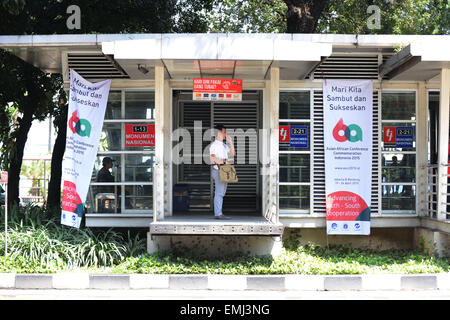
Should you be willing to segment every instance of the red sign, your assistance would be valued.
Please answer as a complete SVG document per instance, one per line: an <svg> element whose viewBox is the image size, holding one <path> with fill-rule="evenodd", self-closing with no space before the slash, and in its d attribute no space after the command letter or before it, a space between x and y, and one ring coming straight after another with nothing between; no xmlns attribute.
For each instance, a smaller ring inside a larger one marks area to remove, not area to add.
<svg viewBox="0 0 450 320"><path fill-rule="evenodd" d="M396 127L384 127L383 132L383 141L386 143L396 143Z"/></svg>
<svg viewBox="0 0 450 320"><path fill-rule="evenodd" d="M0 182L3 183L8 183L8 172L6 171L2 171L0 177Z"/></svg>
<svg viewBox="0 0 450 320"><path fill-rule="evenodd" d="M279 142L282 143L290 143L290 126L279 126Z"/></svg>
<svg viewBox="0 0 450 320"><path fill-rule="evenodd" d="M194 78L193 81L193 100L210 100L233 101L242 101L242 79L208 79Z"/></svg>
<svg viewBox="0 0 450 320"><path fill-rule="evenodd" d="M155 147L155 125L151 124L137 125L134 124L130 125L125 125L125 147Z"/></svg>

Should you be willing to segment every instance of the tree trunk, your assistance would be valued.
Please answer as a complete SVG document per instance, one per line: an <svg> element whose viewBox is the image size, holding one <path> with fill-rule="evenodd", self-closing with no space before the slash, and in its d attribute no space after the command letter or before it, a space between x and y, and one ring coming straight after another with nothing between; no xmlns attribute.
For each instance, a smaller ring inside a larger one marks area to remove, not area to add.
<svg viewBox="0 0 450 320"><path fill-rule="evenodd" d="M8 205L20 204L19 197L19 188L21 168L23 159L25 145L27 140L28 133L31 127L33 118L33 109L32 105L33 102L31 97L27 99L27 106L25 109L22 117L19 121L19 127L17 133L17 137L15 142L14 147L9 158L8 185Z"/></svg>
<svg viewBox="0 0 450 320"><path fill-rule="evenodd" d="M318 21L325 7L329 0L284 0L288 8L286 13L287 23L287 33L314 33L316 29Z"/></svg>
<svg viewBox="0 0 450 320"><path fill-rule="evenodd" d="M57 138L56 138L52 154L51 167L51 174L48 189L48 193L47 206L50 207L59 208L61 205L61 188L62 166L62 162L65 150L66 143L67 127L67 104L60 107L64 108L61 113L61 116L57 123Z"/></svg>

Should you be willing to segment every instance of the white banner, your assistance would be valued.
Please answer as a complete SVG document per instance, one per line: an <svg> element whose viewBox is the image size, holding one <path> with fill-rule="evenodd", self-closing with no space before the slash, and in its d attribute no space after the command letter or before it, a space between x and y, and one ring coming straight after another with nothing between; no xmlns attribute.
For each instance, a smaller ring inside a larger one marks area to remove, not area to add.
<svg viewBox="0 0 450 320"><path fill-rule="evenodd" d="M70 70L70 84L67 137L66 140L66 148L63 161L62 170L63 193L61 223L72 227L79 228L84 209L85 202L89 187L101 133L111 84L111 80L107 80L94 84L87 81L78 74L74 70Z"/></svg>
<svg viewBox="0 0 450 320"><path fill-rule="evenodd" d="M323 87L325 171L327 226L327 234L370 235L370 214L372 174L372 130L373 108L373 88L372 81L360 80L325 80Z"/></svg>

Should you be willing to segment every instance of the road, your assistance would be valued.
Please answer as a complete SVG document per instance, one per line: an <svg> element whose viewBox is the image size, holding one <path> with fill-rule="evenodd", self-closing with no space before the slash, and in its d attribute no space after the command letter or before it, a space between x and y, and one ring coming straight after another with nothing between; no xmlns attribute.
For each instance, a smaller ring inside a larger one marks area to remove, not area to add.
<svg viewBox="0 0 450 320"><path fill-rule="evenodd" d="M220 300L224 301L235 300L348 300L450 300L450 290L422 290L376 291L267 291L232 291L210 290L160 290L156 289L150 290L51 290L22 290L18 289L10 290L4 289L0 291L0 300Z"/></svg>

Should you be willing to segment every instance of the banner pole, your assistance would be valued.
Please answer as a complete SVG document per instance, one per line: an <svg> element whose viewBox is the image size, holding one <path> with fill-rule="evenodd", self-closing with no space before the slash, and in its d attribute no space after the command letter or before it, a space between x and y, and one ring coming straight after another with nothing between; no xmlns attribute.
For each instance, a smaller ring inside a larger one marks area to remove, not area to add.
<svg viewBox="0 0 450 320"><path fill-rule="evenodd" d="M6 183L5 186L5 258L7 255L7 249L8 249L7 245L8 239L7 235L8 229L8 183Z"/></svg>

